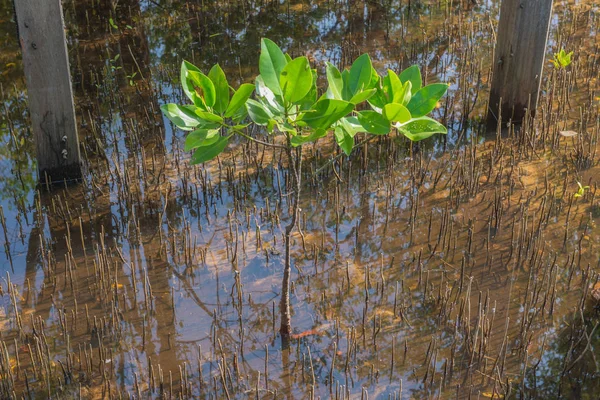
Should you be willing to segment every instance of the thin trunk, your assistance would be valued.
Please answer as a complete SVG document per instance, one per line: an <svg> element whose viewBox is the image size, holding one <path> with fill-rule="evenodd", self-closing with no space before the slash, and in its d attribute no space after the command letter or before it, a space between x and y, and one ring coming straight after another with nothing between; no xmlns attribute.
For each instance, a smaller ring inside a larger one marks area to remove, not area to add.
<svg viewBox="0 0 600 400"><path fill-rule="evenodd" d="M290 294L291 256L291 237L297 223L298 217L301 184L302 146L292 149L288 136L287 154L290 167L294 193L292 198L290 223L286 226L285 233L285 261L282 285L282 293L280 303L281 322L280 331L283 349L288 348L291 336Z"/></svg>

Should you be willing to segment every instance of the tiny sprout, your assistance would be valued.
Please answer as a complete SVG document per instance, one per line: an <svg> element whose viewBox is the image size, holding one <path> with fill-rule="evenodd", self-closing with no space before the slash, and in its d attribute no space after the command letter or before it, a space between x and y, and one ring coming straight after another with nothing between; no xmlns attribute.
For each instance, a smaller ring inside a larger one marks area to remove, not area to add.
<svg viewBox="0 0 600 400"><path fill-rule="evenodd" d="M566 53L564 49L562 47L559 52L554 54L554 59L550 60L554 65L556 69L566 68L566 67L570 65L572 61L571 58L573 52Z"/></svg>
<svg viewBox="0 0 600 400"><path fill-rule="evenodd" d="M111 18L109 18L109 24L113 29L118 30L118 27L114 20Z"/></svg>
<svg viewBox="0 0 600 400"><path fill-rule="evenodd" d="M590 188L590 186L582 186L582 184L578 181L577 183L579 187L578 191L574 195L575 198L583 197L582 196L586 193L584 192Z"/></svg>

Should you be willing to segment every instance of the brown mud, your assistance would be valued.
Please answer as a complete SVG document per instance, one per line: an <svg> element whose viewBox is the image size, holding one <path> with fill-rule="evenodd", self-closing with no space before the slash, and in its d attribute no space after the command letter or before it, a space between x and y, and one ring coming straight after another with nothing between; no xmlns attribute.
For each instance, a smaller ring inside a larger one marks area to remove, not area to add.
<svg viewBox="0 0 600 400"><path fill-rule="evenodd" d="M483 129L499 2L327 1L287 2L252 1L202 2L178 0L64 1L85 172L79 187L49 181L37 189L26 98L10 0L0 0L0 98L0 223L0 398L295 398L378 398L591 398L600 391L598 310L593 294L600 286L600 201L598 197L600 117L600 8L592 2L556 1L548 56L562 48L575 51L573 64L562 71L547 63L537 115L518 128L503 120L492 133ZM179 64L184 57L204 69L219 61L235 86L255 76L260 36L272 38L292 54L307 54L319 69L325 58L343 67L362 52L368 52L381 72L418 63L426 80L450 82L450 91L433 115L449 127L449 134L417 145L395 135L366 143L349 157L341 157L332 140L324 139L305 150L300 226L293 239L292 316L294 339L292 349L282 351L278 337L280 284L283 267L283 237L292 183L281 150L237 142L216 161L200 166L189 166L182 135L160 115L160 104L185 101L177 83Z"/></svg>

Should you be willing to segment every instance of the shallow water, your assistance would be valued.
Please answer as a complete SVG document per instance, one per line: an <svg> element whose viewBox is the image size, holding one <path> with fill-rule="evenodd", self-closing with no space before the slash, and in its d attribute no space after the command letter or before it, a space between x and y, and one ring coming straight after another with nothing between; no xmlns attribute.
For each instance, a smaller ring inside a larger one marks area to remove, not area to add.
<svg viewBox="0 0 600 400"><path fill-rule="evenodd" d="M2 88L0 180L3 216L0 313L2 397L108 398L112 397L299 398L434 398L459 397L579 398L593 395L598 389L596 316L589 292L597 282L600 209L596 195L597 176L599 68L598 5L556 2L549 53L563 45L577 54L569 72L554 73L549 63L534 127L499 138L478 128L486 107L493 34L499 9L497 2L278 2L118 1L64 2L85 172L82 185L36 192L24 86L9 1L0 0ZM451 90L434 115L449 126L449 135L412 147L400 138L381 138L319 172L332 156L332 142L323 140L306 151L300 232L294 236L293 325L297 338L290 350L282 350L277 336L279 295L283 265L283 235L289 195L285 155L239 142L217 161L204 166L188 166L182 138L159 113L160 103L184 101L177 82L180 61L187 58L204 70L219 61L233 83L249 81L255 76L260 38L267 35L295 55L307 53L320 69L325 58L343 66L363 51L369 52L379 70L419 63L428 81L449 81ZM578 182L591 187L582 198L574 198ZM573 140L557 134L563 128L580 132Z"/></svg>

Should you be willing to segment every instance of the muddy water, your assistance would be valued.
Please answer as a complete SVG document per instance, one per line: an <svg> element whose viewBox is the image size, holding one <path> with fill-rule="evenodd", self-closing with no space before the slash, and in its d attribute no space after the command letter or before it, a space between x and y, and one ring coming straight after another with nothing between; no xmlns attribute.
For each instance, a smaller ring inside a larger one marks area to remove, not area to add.
<svg viewBox="0 0 600 400"><path fill-rule="evenodd" d="M599 272L600 208L597 197L600 76L598 6L588 3L556 3L549 53L561 46L575 51L575 62L559 73L548 63L537 118L518 134L511 128L487 134L478 125L485 111L498 4L494 2L264 2L106 1L64 2L86 175L82 185L36 191L24 86L9 1L0 1L2 89L0 179L3 217L0 307L0 393L2 398L139 398L451 398L457 397L580 398L598 393L598 320L591 297ZM380 71L419 63L428 81L449 81L452 90L434 115L449 126L449 136L413 146L397 136L371 143L328 165L336 150L326 139L307 149L300 230L295 236L292 302L296 339L290 350L282 350L277 336L279 295L283 264L283 230L288 214L289 181L283 153L238 142L215 163L189 167L181 133L174 130L158 111L160 103L185 101L177 84L178 66L184 57L205 69L219 61L233 82L250 81L256 73L259 37L269 36L295 55L307 53L319 68L325 58L343 66L363 51L369 51ZM575 197L579 183L590 186L581 197ZM579 132L574 138L560 135L561 129Z"/></svg>

